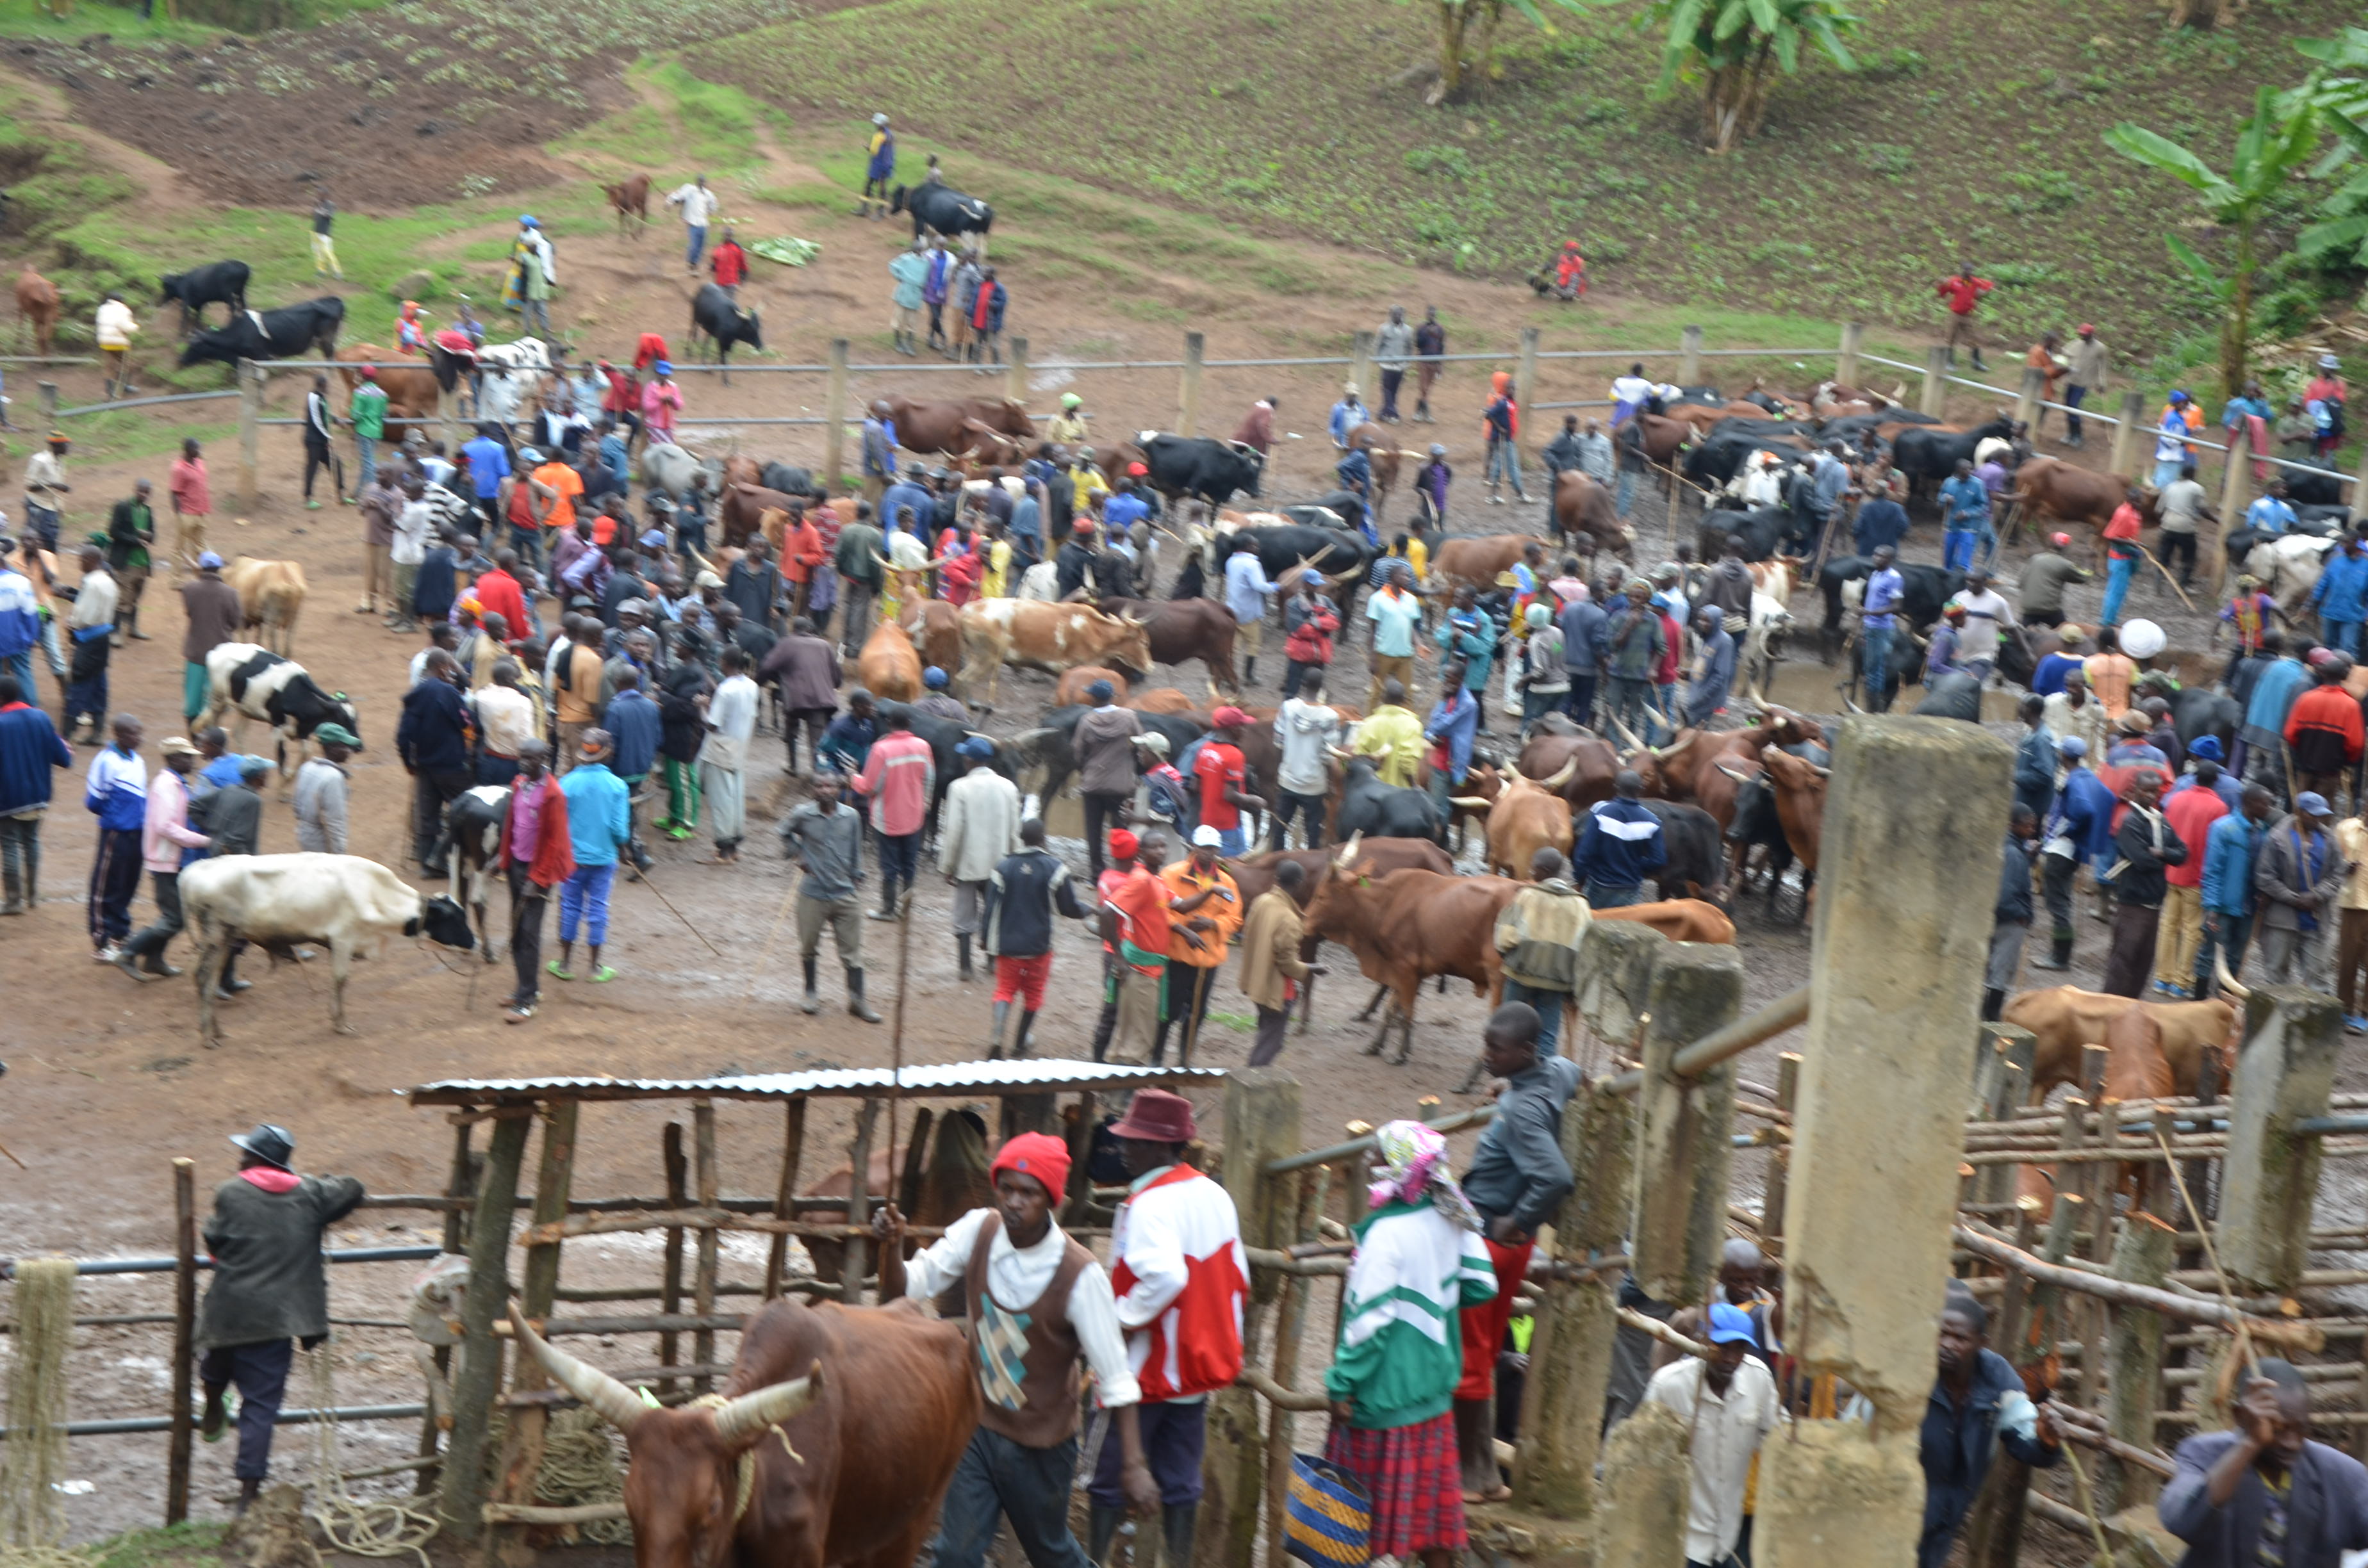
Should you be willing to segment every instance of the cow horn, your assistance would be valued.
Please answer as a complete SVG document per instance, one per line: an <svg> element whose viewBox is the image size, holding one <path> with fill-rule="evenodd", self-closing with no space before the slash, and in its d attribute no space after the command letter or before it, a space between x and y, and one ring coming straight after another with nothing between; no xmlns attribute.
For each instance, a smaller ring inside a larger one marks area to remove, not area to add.
<svg viewBox="0 0 2368 1568"><path fill-rule="evenodd" d="M820 1393L824 1381L822 1363L816 1358L806 1376L789 1382L777 1383L731 1400L713 1411L713 1421L719 1438L728 1443L753 1437L804 1410Z"/></svg>
<svg viewBox="0 0 2368 1568"><path fill-rule="evenodd" d="M1615 715L1612 721L1615 728L1619 730L1623 739L1632 750L1650 750L1645 743L1622 721Z"/></svg>
<svg viewBox="0 0 2368 1568"><path fill-rule="evenodd" d="M1574 753L1560 770L1546 779L1538 781L1539 787L1551 793L1559 793L1569 782L1575 775L1579 757Z"/></svg>
<svg viewBox="0 0 2368 1568"><path fill-rule="evenodd" d="M1740 770L1723 760L1714 762L1714 767L1724 775L1738 783L1749 781L1754 777Z"/></svg>
<svg viewBox="0 0 2368 1568"><path fill-rule="evenodd" d="M514 1334L531 1349L552 1377L590 1409L621 1431L628 1432L650 1407L630 1388L609 1375L552 1347L532 1329L513 1304L509 1313Z"/></svg>
<svg viewBox="0 0 2368 1568"><path fill-rule="evenodd" d="M2249 998L2249 990L2236 980L2226 967L2225 952L2215 948L2214 958L2214 979L2218 986L2242 1003Z"/></svg>
<svg viewBox="0 0 2368 1568"><path fill-rule="evenodd" d="M1336 858L1335 864L1345 872L1354 864L1361 837L1361 830L1353 833Z"/></svg>
<svg viewBox="0 0 2368 1568"><path fill-rule="evenodd" d="M1808 764L1819 778L1831 778L1831 767L1813 764Z"/></svg>
<svg viewBox="0 0 2368 1568"><path fill-rule="evenodd" d="M1356 754L1336 746L1327 745L1326 749L1330 756L1345 761L1352 759Z"/></svg>
<svg viewBox="0 0 2368 1568"><path fill-rule="evenodd" d="M1845 703L1848 710L1850 713L1862 716L1866 714L1868 710L1866 710L1845 694Z"/></svg>
<svg viewBox="0 0 2368 1568"><path fill-rule="evenodd" d="M1476 797L1451 797L1451 803L1460 808L1470 810L1482 810L1493 808L1494 802Z"/></svg>

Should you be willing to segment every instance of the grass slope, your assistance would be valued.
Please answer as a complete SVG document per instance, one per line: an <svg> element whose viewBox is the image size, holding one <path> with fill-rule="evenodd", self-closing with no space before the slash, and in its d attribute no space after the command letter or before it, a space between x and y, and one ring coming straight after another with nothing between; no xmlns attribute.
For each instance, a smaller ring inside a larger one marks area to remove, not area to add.
<svg viewBox="0 0 2368 1568"><path fill-rule="evenodd" d="M1515 39L1504 75L1475 106L1422 108L1430 6L1356 0L1083 0L1082 5L1011 6L996 0L887 0L687 50L691 69L761 97L864 112L882 107L943 142L1262 227L1315 234L1420 264L1523 273L1575 232L1608 283L1657 298L1912 324L1934 320L1931 281L1965 256L2005 283L1991 315L2009 336L2092 318L2123 347L2161 347L2207 317L2208 304L2168 266L2161 233L2190 224L2185 190L2112 155L2098 138L2116 119L2136 119L2216 158L2254 84L2300 76L2291 41L2357 18L2340 0L2261 0L2226 34L2169 36L2149 0L2101 0L2073 14L2044 0L1898 0L1872 11L1860 75L1815 65L1780 88L1759 140L1722 159L1698 150L1695 98L1656 99L1657 45L1614 13Z"/></svg>

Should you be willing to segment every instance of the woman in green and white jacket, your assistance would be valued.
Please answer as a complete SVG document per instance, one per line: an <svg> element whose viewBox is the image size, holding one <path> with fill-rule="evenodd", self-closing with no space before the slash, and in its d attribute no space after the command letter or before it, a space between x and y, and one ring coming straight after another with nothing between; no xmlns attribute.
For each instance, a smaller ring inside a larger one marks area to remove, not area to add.
<svg viewBox="0 0 2368 1568"><path fill-rule="evenodd" d="M1367 1492L1372 1508L1370 1549L1374 1557L1422 1558L1429 1568L1446 1568L1466 1543L1459 1455L1450 1407L1463 1370L1459 1310L1490 1301L1497 1288L1480 1233L1481 1223L1451 1175L1444 1138L1417 1121L1386 1123L1376 1137L1383 1166L1369 1191L1372 1210L1359 1226L1341 1314L1340 1338L1325 1383L1334 1418L1325 1457L1352 1476Z"/></svg>

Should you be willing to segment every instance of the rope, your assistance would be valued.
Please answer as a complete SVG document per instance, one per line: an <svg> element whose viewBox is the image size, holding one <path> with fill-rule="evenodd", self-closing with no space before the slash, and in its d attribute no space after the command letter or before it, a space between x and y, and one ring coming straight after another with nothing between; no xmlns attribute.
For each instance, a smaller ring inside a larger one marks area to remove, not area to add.
<svg viewBox="0 0 2368 1568"><path fill-rule="evenodd" d="M67 1402L63 1358L72 1338L76 1270L71 1259L43 1258L19 1262L16 1267L16 1319L6 1408L7 1421L15 1435L0 1449L0 1563L9 1568L91 1568L95 1556L61 1546L66 1526L56 1485L65 1475Z"/></svg>
<svg viewBox="0 0 2368 1568"><path fill-rule="evenodd" d="M537 1475L534 1495L536 1501L561 1506L621 1501L622 1483L610 1427L598 1413L581 1408L552 1411L546 1426L542 1461ZM583 1540L600 1544L620 1545L632 1542L631 1521L617 1519L588 1522L574 1527Z"/></svg>
<svg viewBox="0 0 2368 1568"><path fill-rule="evenodd" d="M353 1555L378 1558L395 1557L407 1552L417 1557L422 1568L433 1568L422 1548L439 1532L440 1520L432 1513L392 1497L359 1499L347 1493L336 1456L336 1422L327 1415L337 1407L331 1358L326 1342L306 1353L313 1407L316 1412L313 1504L308 1514L333 1548Z"/></svg>

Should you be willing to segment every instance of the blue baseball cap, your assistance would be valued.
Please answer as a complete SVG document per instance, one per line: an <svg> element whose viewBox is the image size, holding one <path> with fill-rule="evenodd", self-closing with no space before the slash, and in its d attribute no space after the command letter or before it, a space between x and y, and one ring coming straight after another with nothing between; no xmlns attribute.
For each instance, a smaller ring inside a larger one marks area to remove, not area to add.
<svg viewBox="0 0 2368 1568"><path fill-rule="evenodd" d="M1749 1314L1745 1309L1721 1301L1713 1304L1710 1310L1708 1339L1713 1344L1740 1341L1756 1346L1758 1343Z"/></svg>
<svg viewBox="0 0 2368 1568"><path fill-rule="evenodd" d="M956 746L956 755L966 758L991 759L995 754L995 744L988 737L978 734L971 734Z"/></svg>
<svg viewBox="0 0 2368 1568"><path fill-rule="evenodd" d="M2079 736L2066 736L2058 741L2057 745L2060 756L2073 758L2086 757L2088 750L2087 743Z"/></svg>
<svg viewBox="0 0 2368 1568"><path fill-rule="evenodd" d="M2325 797L2316 792L2305 791L2297 796L2294 802L2297 812L2317 818L2327 818L2333 814L2330 806Z"/></svg>
<svg viewBox="0 0 2368 1568"><path fill-rule="evenodd" d="M948 684L948 676L941 667L932 665L925 669L923 676L925 686L932 689L944 688Z"/></svg>

